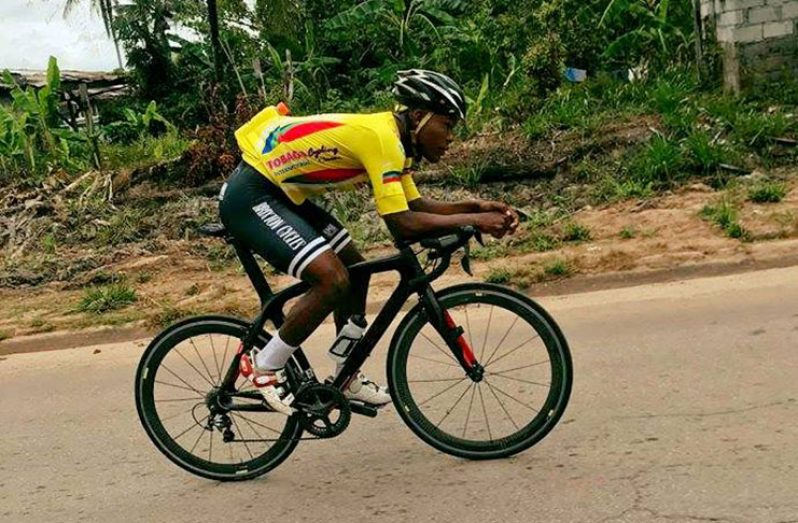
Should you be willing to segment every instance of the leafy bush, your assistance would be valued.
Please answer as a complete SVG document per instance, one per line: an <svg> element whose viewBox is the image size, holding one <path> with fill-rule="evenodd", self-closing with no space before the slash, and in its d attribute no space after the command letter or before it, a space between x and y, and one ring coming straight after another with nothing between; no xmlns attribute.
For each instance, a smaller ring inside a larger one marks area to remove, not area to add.
<svg viewBox="0 0 798 523"><path fill-rule="evenodd" d="M0 168L5 176L33 177L34 182L44 174L56 166L73 171L85 168L89 161L90 153L86 137L72 130L61 128L58 93L60 86L60 71L55 58L50 56L45 85L39 89L28 87L24 90L15 82L9 71L3 71L3 82L11 87L12 102L10 107L0 106Z"/></svg>

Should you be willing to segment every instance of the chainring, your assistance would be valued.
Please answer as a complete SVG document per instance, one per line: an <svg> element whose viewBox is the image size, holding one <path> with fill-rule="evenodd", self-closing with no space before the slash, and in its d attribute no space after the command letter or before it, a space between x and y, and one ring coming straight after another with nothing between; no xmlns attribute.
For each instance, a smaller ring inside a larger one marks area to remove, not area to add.
<svg viewBox="0 0 798 523"><path fill-rule="evenodd" d="M332 438L341 434L349 425L351 418L351 410L348 401L341 391L329 385L318 383L312 383L301 386L291 406L297 409L300 422L305 431L320 438Z"/></svg>

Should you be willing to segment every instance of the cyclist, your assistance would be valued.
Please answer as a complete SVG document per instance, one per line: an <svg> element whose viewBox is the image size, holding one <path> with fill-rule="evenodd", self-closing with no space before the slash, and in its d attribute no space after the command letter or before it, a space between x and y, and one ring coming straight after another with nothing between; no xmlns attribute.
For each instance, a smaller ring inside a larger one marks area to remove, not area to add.
<svg viewBox="0 0 798 523"><path fill-rule="evenodd" d="M310 288L286 315L285 322L263 350L242 357L241 370L275 411L290 415L293 397L287 389L284 368L293 353L332 311L339 331L353 314L364 314L369 281L350 276L345 266L365 260L352 243L348 231L328 213L310 201L307 197L334 189L347 189L363 183L371 184L378 212L396 238L412 239L470 225L497 238L514 231L518 224L518 216L506 203L478 200L451 203L421 197L414 183L410 169L415 160L439 161L453 141L453 127L466 116L466 102L461 88L448 76L431 71L416 69L399 72L392 90L399 105L395 111L371 114L325 114L294 118L274 107L267 107L234 133L244 158L220 191L220 218L231 234L279 270L307 282ZM386 388L370 381L360 372L344 390L345 396L377 407L391 402Z"/></svg>

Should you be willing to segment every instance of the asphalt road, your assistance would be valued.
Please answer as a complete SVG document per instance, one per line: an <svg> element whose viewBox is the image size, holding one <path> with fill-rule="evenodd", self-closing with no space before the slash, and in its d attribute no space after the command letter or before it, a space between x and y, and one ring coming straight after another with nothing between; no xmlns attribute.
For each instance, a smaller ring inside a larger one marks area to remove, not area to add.
<svg viewBox="0 0 798 523"><path fill-rule="evenodd" d="M415 437L390 407L373 420L356 416L345 433L334 440L303 442L288 460L269 475L244 483L218 483L195 477L170 464L151 444L139 424L132 396L136 364L146 341L0 357L0 522L143 521L195 522L200 521L315 521L331 519L353 521L649 522L716 521L785 523L798 520L798 267L541 299L561 325L572 346L576 377L571 402L559 426L541 443L514 458L489 462L469 462L441 454ZM307 346L313 360L325 371L330 365L322 354L331 329L326 324ZM382 345L365 367L370 377L381 379L386 349Z"/></svg>

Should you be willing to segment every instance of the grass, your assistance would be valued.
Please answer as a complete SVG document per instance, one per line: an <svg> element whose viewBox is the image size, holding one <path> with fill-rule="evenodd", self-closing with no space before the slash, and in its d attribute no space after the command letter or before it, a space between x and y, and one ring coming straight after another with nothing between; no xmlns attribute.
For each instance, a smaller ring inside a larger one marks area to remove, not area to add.
<svg viewBox="0 0 798 523"><path fill-rule="evenodd" d="M137 300L135 290L124 283L114 283L114 284L86 289L77 307L77 311L99 314L123 308Z"/></svg>
<svg viewBox="0 0 798 523"><path fill-rule="evenodd" d="M458 185L469 188L475 188L481 181L485 171L485 163L476 163L476 164L460 167L450 168L450 177Z"/></svg>
<svg viewBox="0 0 798 523"><path fill-rule="evenodd" d="M567 261L562 259L553 259L544 264L543 270L546 275L558 277L567 277L573 273L573 269Z"/></svg>
<svg viewBox="0 0 798 523"><path fill-rule="evenodd" d="M635 237L637 233L636 229L633 228L628 226L625 226L618 234L619 238L624 239L631 239Z"/></svg>
<svg viewBox="0 0 798 523"><path fill-rule="evenodd" d="M779 182L759 182L748 189L748 200L755 203L776 203L781 201L787 195L787 185Z"/></svg>
<svg viewBox="0 0 798 523"><path fill-rule="evenodd" d="M714 204L708 204L701 210L700 215L703 219L710 221L722 229L728 237L737 239L746 240L749 238L749 234L738 221L738 204L730 197L727 195Z"/></svg>
<svg viewBox="0 0 798 523"><path fill-rule="evenodd" d="M504 267L495 267L490 269L489 273L486 275L485 280L488 283L501 284L505 284L511 281L512 274L508 269Z"/></svg>
<svg viewBox="0 0 798 523"><path fill-rule="evenodd" d="M591 240L591 233L588 227L576 222L567 222L563 227L560 239L565 242L575 242L575 243L587 241Z"/></svg>
<svg viewBox="0 0 798 523"><path fill-rule="evenodd" d="M194 309L181 307L169 304L165 306L153 316L150 317L147 322L149 327L158 328L164 328L181 319L198 314Z"/></svg>
<svg viewBox="0 0 798 523"><path fill-rule="evenodd" d="M176 133L166 133L157 137L147 136L141 138L130 144L103 144L100 149L104 168L108 169L131 168L143 167L156 164L160 162L178 157L184 153L191 144L191 141L181 137Z"/></svg>

